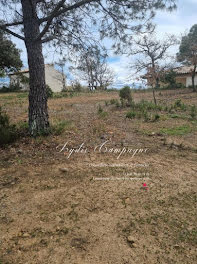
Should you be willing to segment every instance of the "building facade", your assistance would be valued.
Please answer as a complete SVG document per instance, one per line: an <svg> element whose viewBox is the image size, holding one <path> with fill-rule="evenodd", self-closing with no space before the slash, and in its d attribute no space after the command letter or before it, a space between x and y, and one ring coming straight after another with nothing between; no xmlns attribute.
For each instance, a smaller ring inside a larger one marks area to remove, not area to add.
<svg viewBox="0 0 197 264"><path fill-rule="evenodd" d="M178 68L174 70L176 73L176 81L177 83L181 83L186 87L192 86L192 76L193 66L184 66L179 68ZM197 85L197 71L196 69L196 74L194 82L195 82L195 85Z"/></svg>
<svg viewBox="0 0 197 264"><path fill-rule="evenodd" d="M66 85L67 84L64 85L66 78L64 75L55 69L53 64L46 64L45 67L45 74L46 84L51 88L53 92L61 92ZM15 85L17 84L21 87L23 91L28 91L29 89L29 85L28 81L29 75L29 71L28 69L26 70L22 70L22 71L10 74L9 73L10 83L11 85Z"/></svg>

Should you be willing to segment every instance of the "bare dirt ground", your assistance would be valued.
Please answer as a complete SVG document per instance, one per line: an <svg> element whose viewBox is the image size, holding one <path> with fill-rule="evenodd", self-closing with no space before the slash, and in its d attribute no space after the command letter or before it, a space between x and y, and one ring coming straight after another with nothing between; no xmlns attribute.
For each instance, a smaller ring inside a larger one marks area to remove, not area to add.
<svg viewBox="0 0 197 264"><path fill-rule="evenodd" d="M66 121L65 129L61 135L52 135L46 138L22 138L15 143L0 151L0 264L139 264L176 264L190 264L197 263L197 207L197 179L197 123L191 121L187 118L172 118L165 113L159 122L145 122L140 119L129 120L125 118L128 109L117 108L113 105L106 106L105 101L118 98L118 93L114 92L102 93L84 94L70 98L49 99L49 106L50 121L53 125L60 121ZM27 119L27 97L19 97L15 94L0 94L0 103L10 116L12 122L16 123ZM158 102L169 104L180 98L186 104L197 104L197 94L191 93L187 90L157 92ZM132 153L125 153L117 160L118 155L109 149L125 148L134 149L148 149L147 153L140 153L132 157ZM191 127L188 133L168 135L160 133L162 129L182 126ZM80 144L84 143L84 152L73 153L69 159L66 150L59 152L61 146L67 142L67 148L78 148ZM134 98L136 102L142 99L152 100L152 93L135 93ZM108 140L106 153L93 149ZM99 103L108 114L103 118L98 115L98 107ZM148 188L142 187L145 182Z"/></svg>

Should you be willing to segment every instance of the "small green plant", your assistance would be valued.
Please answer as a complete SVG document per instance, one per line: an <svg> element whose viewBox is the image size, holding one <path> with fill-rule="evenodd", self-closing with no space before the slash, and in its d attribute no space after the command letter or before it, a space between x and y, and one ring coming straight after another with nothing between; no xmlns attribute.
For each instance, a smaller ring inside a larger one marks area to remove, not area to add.
<svg viewBox="0 0 197 264"><path fill-rule="evenodd" d="M108 106L109 105L109 101L105 101L105 106Z"/></svg>
<svg viewBox="0 0 197 264"><path fill-rule="evenodd" d="M104 111L100 112L99 113L99 117L103 119L104 119L108 116L108 112Z"/></svg>
<svg viewBox="0 0 197 264"><path fill-rule="evenodd" d="M126 114L126 118L132 119L136 118L137 114L137 113L133 111L130 111Z"/></svg>
<svg viewBox="0 0 197 264"><path fill-rule="evenodd" d="M122 107L126 106L130 106L132 102L132 99L131 90L129 86L125 86L120 90L119 94L122 106Z"/></svg>
<svg viewBox="0 0 197 264"><path fill-rule="evenodd" d="M117 100L116 104L115 104L117 108L121 107L121 105L119 101Z"/></svg>
<svg viewBox="0 0 197 264"><path fill-rule="evenodd" d="M143 111L142 114L145 122L147 122L151 120L151 118L147 111Z"/></svg>
<svg viewBox="0 0 197 264"><path fill-rule="evenodd" d="M190 115L192 119L196 119L197 115L197 109L195 105L192 105L191 108Z"/></svg>
<svg viewBox="0 0 197 264"><path fill-rule="evenodd" d="M174 104L174 108L177 109L181 109L179 110L186 111L187 110L187 106L183 103L181 99L177 99Z"/></svg>
<svg viewBox="0 0 197 264"><path fill-rule="evenodd" d="M111 98L110 103L112 106L114 104L115 106L118 101L117 99L112 99Z"/></svg>
<svg viewBox="0 0 197 264"><path fill-rule="evenodd" d="M98 110L98 114L101 114L103 111L103 109L99 103Z"/></svg>
<svg viewBox="0 0 197 264"><path fill-rule="evenodd" d="M53 92L49 85L46 85L46 90L47 98L52 98L53 96Z"/></svg>
<svg viewBox="0 0 197 264"><path fill-rule="evenodd" d="M159 121L160 119L160 115L158 113L154 115L153 122Z"/></svg>

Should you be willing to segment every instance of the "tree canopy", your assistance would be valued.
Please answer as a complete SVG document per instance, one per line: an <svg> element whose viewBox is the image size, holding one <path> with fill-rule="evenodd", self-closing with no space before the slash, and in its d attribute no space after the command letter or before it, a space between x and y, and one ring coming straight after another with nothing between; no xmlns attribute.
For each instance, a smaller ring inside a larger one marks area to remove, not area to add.
<svg viewBox="0 0 197 264"><path fill-rule="evenodd" d="M151 20L157 11L163 9L171 11L176 7L176 0L85 0L2 0L0 4L0 15L3 19L0 24L0 29L24 41L26 46L28 58L30 82L29 105L29 130L32 135L37 135L44 131L48 131L49 125L45 76L44 65L44 59L42 51L42 44L50 41L57 48L61 46L61 49L65 48L64 53L69 57L75 56L77 51L88 47L102 39L107 37L113 39L113 47L119 52L122 45L131 45L132 38L135 33L150 31L152 27Z"/></svg>
<svg viewBox="0 0 197 264"><path fill-rule="evenodd" d="M193 91L195 91L195 80L197 65L197 24L196 24L192 26L188 34L182 37L181 43L179 48L179 52L177 54L177 59L178 61L183 63L184 65L193 66L193 69L191 70L192 80Z"/></svg>
<svg viewBox="0 0 197 264"><path fill-rule="evenodd" d="M16 48L16 46L9 38L8 40L8 36L0 30L0 51L1 49L0 56L0 75L2 78L6 74L10 72L19 70L22 66L22 62L20 58L20 50Z"/></svg>

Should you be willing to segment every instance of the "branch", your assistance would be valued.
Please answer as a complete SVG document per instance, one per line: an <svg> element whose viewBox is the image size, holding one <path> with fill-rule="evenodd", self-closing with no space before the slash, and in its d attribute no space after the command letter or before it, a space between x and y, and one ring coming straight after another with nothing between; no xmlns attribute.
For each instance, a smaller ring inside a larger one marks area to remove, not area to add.
<svg viewBox="0 0 197 264"><path fill-rule="evenodd" d="M12 31L8 29L4 26L0 26L0 30L1 29L6 32L24 41L25 41L25 38L22 36L16 33L15 33Z"/></svg>
<svg viewBox="0 0 197 264"><path fill-rule="evenodd" d="M92 2L96 0L83 0L71 6L69 6L65 7L60 10L61 7L63 7L65 0L61 0L59 3L49 16L45 18L41 19L40 20L40 24L46 21L47 21L47 23L42 31L38 36L36 40L41 40L44 35L48 30L51 24L53 19L56 17L60 16L62 14L77 8L81 7L81 6Z"/></svg>
<svg viewBox="0 0 197 264"><path fill-rule="evenodd" d="M57 38L55 37L57 36L49 36L47 37L43 39L42 39L41 43L45 43L49 41L51 41Z"/></svg>
<svg viewBox="0 0 197 264"><path fill-rule="evenodd" d="M22 25L23 23L23 21L17 21L19 22L14 22L6 24L0 25L0 28L4 27L8 27Z"/></svg>

